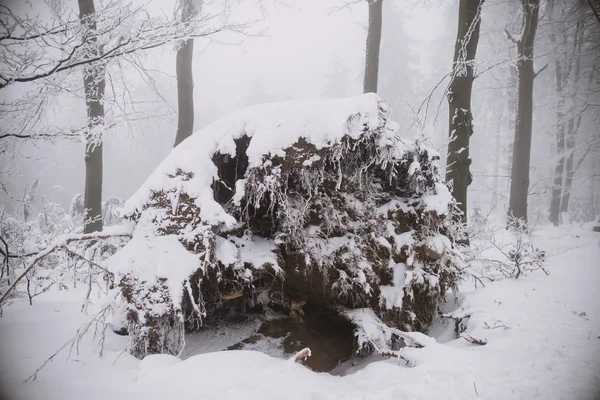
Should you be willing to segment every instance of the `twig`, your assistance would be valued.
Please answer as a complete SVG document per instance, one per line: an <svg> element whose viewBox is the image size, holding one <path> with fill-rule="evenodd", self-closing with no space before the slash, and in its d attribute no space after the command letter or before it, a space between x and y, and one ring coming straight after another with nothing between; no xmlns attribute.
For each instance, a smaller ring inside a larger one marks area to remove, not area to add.
<svg viewBox="0 0 600 400"><path fill-rule="evenodd" d="M594 15L599 23L600 23L600 15L598 12L598 11L592 2L592 0L588 0L588 3Z"/></svg>
<svg viewBox="0 0 600 400"><path fill-rule="evenodd" d="M540 69L536 72L534 74L534 78L535 78L548 67L550 63L546 63L546 65L545 65Z"/></svg>
<svg viewBox="0 0 600 400"><path fill-rule="evenodd" d="M80 258L90 264L100 269L108 274L112 277L115 275L110 271L103 267L99 264L87 258L71 249L65 245L64 247L67 252L75 256Z"/></svg>
<svg viewBox="0 0 600 400"><path fill-rule="evenodd" d="M504 28L504 32L507 37L511 42L516 43L519 41L513 37L510 33L507 28Z"/></svg>
<svg viewBox="0 0 600 400"><path fill-rule="evenodd" d="M28 377L25 381L26 383L30 380L36 381L37 377L37 373L47 365L56 356L65 348L70 344L71 344L75 341L76 337L74 337L70 339L64 344L53 354L39 367L35 370L33 374Z"/></svg>
<svg viewBox="0 0 600 400"><path fill-rule="evenodd" d="M74 336L65 343L53 354L24 381L27 382L30 380L36 380L38 372L44 368L55 357L70 344L70 349L67 361L70 357L73 349L75 347L79 355L79 344L84 336L88 331L93 322L104 323L106 328L107 323L99 320L98 318L102 317L113 307L109 304L105 306L88 321L82 325L77 330ZM101 356L104 348L104 337L100 341L101 347Z"/></svg>

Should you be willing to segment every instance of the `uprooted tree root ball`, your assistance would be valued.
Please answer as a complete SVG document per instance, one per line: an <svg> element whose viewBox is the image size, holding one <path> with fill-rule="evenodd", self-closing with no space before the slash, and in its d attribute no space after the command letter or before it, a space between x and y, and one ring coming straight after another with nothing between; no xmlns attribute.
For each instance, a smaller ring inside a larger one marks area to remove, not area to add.
<svg viewBox="0 0 600 400"><path fill-rule="evenodd" d="M293 313L291 304L301 302L342 315L356 327L355 351L369 352L395 348L403 341L394 331L424 331L434 316L445 294L458 280L460 258L446 234L450 197L436 170L437 154L418 142L409 144L397 137L397 125L389 120L389 107L373 93L354 98L322 101L271 104L244 109L197 132L175 149L126 205L126 216L137 223L131 242L108 261L111 269L120 277L122 308L132 343L130 350L137 357L155 353L179 354L184 346L184 331L200 330L206 321L219 320L229 314L261 310L268 307ZM373 322L382 329L365 326Z"/></svg>

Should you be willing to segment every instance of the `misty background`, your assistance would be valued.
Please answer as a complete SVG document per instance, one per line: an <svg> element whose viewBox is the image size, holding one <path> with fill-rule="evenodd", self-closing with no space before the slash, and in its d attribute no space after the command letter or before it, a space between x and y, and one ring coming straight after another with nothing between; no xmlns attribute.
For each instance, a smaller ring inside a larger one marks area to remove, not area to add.
<svg viewBox="0 0 600 400"><path fill-rule="evenodd" d="M338 0L304 0L287 3L265 3L261 11L250 5L236 8L234 16L256 20L245 34L226 32L213 37L196 39L193 63L195 111L194 131L198 131L217 119L246 106L273 101L354 96L362 93L368 10L366 1L348 5ZM425 133L433 147L445 158L448 129L448 107L444 92L452 66L458 1L396 1L384 1L380 67L379 95L392 105L392 115L406 138ZM136 55L138 67L127 64L108 79L107 87L116 86L112 108L122 108L127 123L105 130L103 199L116 198L127 199L171 150L177 126L177 87L175 73L176 45L171 44ZM473 182L469 187L469 200L473 208L505 212L509 185L511 144L515 125L509 116L508 102L510 66L516 50L503 31L520 20L510 1L490 2L484 5L472 104L475 133L470 140ZM84 192L84 142L59 140L52 143L40 141L19 143L12 154L4 154L2 177L5 191L0 194L9 212L17 207L26 188L39 178L35 197L58 203L66 210L76 194ZM545 220L550 201L549 191L556 162L556 102L553 68L548 68L535 79L530 198L530 218L535 221ZM590 219L598 210L597 148L580 166L591 173L576 172L572 207L581 219ZM82 95L61 95L51 100L45 117L49 124L66 127L85 123L85 103ZM548 63L551 43L547 21L542 16L536 42L536 71ZM23 2L12 0L11 6L23 13L43 15L48 12L48 2L39 1ZM152 12L172 13L175 1L151 1L145 6ZM592 130L599 120L596 110L585 115L582 129ZM1 101L19 94L21 84L15 84L0 93Z"/></svg>

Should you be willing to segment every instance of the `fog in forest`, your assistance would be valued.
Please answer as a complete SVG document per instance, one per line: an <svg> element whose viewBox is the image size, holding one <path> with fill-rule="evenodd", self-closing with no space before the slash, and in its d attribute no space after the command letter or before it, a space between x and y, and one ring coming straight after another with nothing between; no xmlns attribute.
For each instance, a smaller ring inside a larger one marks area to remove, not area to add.
<svg viewBox="0 0 600 400"><path fill-rule="evenodd" d="M228 32L197 40L194 49L194 129L198 130L233 111L249 105L286 100L332 98L359 95L362 90L368 11L366 2L352 2L304 0L300 2L266 2L259 11L254 4L239 4L234 12L240 19L258 21L240 33ZM423 133L443 155L448 136L448 108L444 93L452 67L458 5L456 1L387 1L383 6L379 94L392 105L393 117L407 137ZM177 102L175 67L176 43L169 44L135 55L135 66L128 62L110 74L109 84L117 87L112 111L125 121L104 132L104 166L103 197L127 199L170 151L176 130ZM472 99L474 134L470 142L473 182L469 187L470 203L485 211L506 211L509 183L511 149L514 133L514 118L511 114L511 66L515 64L516 48L504 32L507 28L516 35L520 22L510 1L487 2L483 8L480 38L476 60L477 72ZM11 144L2 156L3 183L2 201L12 212L34 180L39 180L35 195L68 208L73 197L84 190L84 143L58 137L50 143L44 140ZM555 169L558 159L556 133L558 103L554 61L559 51L566 60L576 57L567 44L559 46L551 37L568 29L552 21L547 11L542 15L535 45L535 68L544 70L535 81L530 186L531 217L541 221L547 218ZM598 93L595 89L594 47L581 55L583 66L577 89L565 91L567 111L565 118L581 118L574 149L575 165L581 163L575 172L570 215L581 221L589 220L599 212L597 151ZM85 103L74 93L59 93L44 104L44 120L36 129L55 125L66 129L85 120ZM52 2L33 1L29 4L15 0L6 4L15 12L46 16ZM169 13L175 5L162 1L145 4L152 11ZM0 92L4 103L23 90L16 84ZM60 12L75 13L67 3Z"/></svg>

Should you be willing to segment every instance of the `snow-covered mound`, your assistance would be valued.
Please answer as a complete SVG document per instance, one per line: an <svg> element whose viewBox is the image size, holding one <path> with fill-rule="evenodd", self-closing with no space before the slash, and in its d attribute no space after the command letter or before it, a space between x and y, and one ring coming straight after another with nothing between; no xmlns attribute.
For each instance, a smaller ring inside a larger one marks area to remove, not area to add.
<svg viewBox="0 0 600 400"><path fill-rule="evenodd" d="M90 316L81 312L81 301L86 297L87 287L68 290L51 290L35 298L32 307L26 299L18 299L4 307L0 325L0 361L2 368L0 379L0 397L9 399L54 400L76 399L97 400L230 399L265 400L276 399L320 400L397 399L536 399L552 400L573 399L592 400L600 398L600 303L596 297L600 281L598 234L586 227L564 226L559 228L548 227L535 236L536 245L555 253L547 262L548 275L539 270L520 278L491 282L486 287L472 291L472 283L465 280L461 290L466 297L454 314L469 315L467 333L488 340L488 345L478 346L460 338L427 346L421 349L405 348L399 351L403 359L378 360L376 356L360 361L343 376L315 373L301 365L251 351L218 351L221 337L207 337L210 354L203 354L180 361L174 357L154 355L140 361L122 352L127 339L107 331L104 338L101 324L97 336L88 333L68 358L70 341L78 328L89 323ZM90 307L91 315L105 304L95 301ZM42 365L35 381L23 381ZM506 235L503 223L496 234ZM453 331L455 321L448 320L449 328ZM405 360L409 360L415 367L407 368ZM67 343L62 352L56 352Z"/></svg>
<svg viewBox="0 0 600 400"><path fill-rule="evenodd" d="M368 308L379 325L412 331L425 331L445 293L457 281L459 259L449 238L445 235L450 197L437 172L437 154L419 143L407 143L396 136L397 125L389 120L389 106L372 93L353 98L310 102L284 102L251 107L228 116L199 131L176 147L125 206L124 216L138 223L131 242L107 263L118 279L134 356L156 353L179 354L184 346L183 331L201 328L205 319L219 319L226 314L260 310L267 307L290 312L302 323L325 309L347 316L350 309ZM400 336L384 331L381 337L360 337L356 345L369 351L398 345ZM357 325L362 319L352 318L359 336L370 330Z"/></svg>

